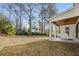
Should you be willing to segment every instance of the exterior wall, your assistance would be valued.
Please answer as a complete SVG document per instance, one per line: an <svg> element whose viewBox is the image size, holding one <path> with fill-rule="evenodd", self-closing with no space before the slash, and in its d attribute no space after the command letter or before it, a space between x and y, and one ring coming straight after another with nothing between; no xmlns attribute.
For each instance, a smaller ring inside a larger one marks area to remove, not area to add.
<svg viewBox="0 0 79 59"><path fill-rule="evenodd" d="M60 34L61 38L76 38L76 24L70 24L72 25L68 25L60 26ZM66 36L65 29L67 27L69 27L69 36Z"/></svg>

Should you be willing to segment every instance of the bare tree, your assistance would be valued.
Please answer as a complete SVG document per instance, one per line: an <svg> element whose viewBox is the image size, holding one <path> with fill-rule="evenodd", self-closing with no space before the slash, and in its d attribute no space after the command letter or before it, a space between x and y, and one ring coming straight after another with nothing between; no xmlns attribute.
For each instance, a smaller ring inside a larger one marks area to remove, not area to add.
<svg viewBox="0 0 79 59"><path fill-rule="evenodd" d="M18 31L16 32L21 31L22 27L22 18L23 8L23 4L13 3L15 4L7 4L7 7L6 7L10 14L11 15L12 14L16 20L15 25L16 31Z"/></svg>
<svg viewBox="0 0 79 59"><path fill-rule="evenodd" d="M27 15L29 20L29 31L28 29L29 33L30 34L31 34L32 28L32 21L34 16L33 13L34 4L30 3L28 4L26 4L24 10L24 11Z"/></svg>
<svg viewBox="0 0 79 59"><path fill-rule="evenodd" d="M22 23L23 19L22 18L24 10L24 4L20 4L22 3L18 4L19 6L19 18L20 22L19 26L21 26L19 28L21 32L22 27Z"/></svg>
<svg viewBox="0 0 79 59"><path fill-rule="evenodd" d="M53 4L48 4L48 19L49 19L54 16L56 15L57 11L55 3L51 3ZM48 28L50 27L47 27L47 30L49 34L49 29ZM53 31L53 27L51 30ZM48 22L47 25L49 24Z"/></svg>
<svg viewBox="0 0 79 59"><path fill-rule="evenodd" d="M39 22L39 33L43 32L42 31L42 23L39 19L38 24Z"/></svg>
<svg viewBox="0 0 79 59"><path fill-rule="evenodd" d="M48 18L50 18L54 16L57 12L56 6L55 3L51 3L53 4L48 4Z"/></svg>
<svg viewBox="0 0 79 59"><path fill-rule="evenodd" d="M43 3L39 5L41 6L40 9L41 7L40 11L40 15L39 13L41 20L41 25L42 23L41 28L41 33L45 33L47 31L45 31L47 27L48 23L48 19L54 16L55 15L57 10L56 11L56 7L55 4L51 3L53 4L47 4Z"/></svg>
<svg viewBox="0 0 79 59"><path fill-rule="evenodd" d="M48 28L48 24L47 20L52 17L56 14L56 8L55 4L50 4L46 3L36 4L29 3L25 4L19 3L15 3L11 4L7 4L5 5L7 10L9 13L9 20L12 14L13 18L12 20L15 19L15 23L14 21L15 25L15 27L17 32L22 30L22 25L23 27L22 23L23 25L23 20L24 20L28 21L29 27L29 32L31 35L33 24L32 26L33 22L33 19L37 24L37 20L40 18L39 22L38 20L39 28L39 29L41 33L45 33L46 31L47 26ZM35 16L35 14L34 10L35 11L38 10L38 12L37 12ZM37 7L35 10L35 5L37 5ZM39 17L36 19L35 19L38 15ZM38 27L36 24L34 27ZM26 26L28 26L27 24ZM39 6L38 7L38 5L39 5ZM25 23L26 23L26 22L25 21Z"/></svg>
<svg viewBox="0 0 79 59"><path fill-rule="evenodd" d="M44 3L40 4L41 8L40 13L39 15L41 19L41 25L42 23L41 28L42 31L40 32L43 33L45 32L45 23L46 19L47 15L46 17L47 13L47 9L46 6L47 8L46 4L42 4Z"/></svg>

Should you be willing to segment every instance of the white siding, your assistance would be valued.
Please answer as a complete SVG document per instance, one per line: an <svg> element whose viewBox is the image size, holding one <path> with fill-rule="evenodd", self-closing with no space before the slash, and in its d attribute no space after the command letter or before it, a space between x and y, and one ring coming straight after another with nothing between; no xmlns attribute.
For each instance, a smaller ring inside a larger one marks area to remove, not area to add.
<svg viewBox="0 0 79 59"><path fill-rule="evenodd" d="M67 38L67 37L70 38L76 38L76 24L70 24L72 25L68 25L60 26L60 36L64 38L64 37ZM69 27L69 36L64 35L67 34L65 32L65 28L68 27Z"/></svg>

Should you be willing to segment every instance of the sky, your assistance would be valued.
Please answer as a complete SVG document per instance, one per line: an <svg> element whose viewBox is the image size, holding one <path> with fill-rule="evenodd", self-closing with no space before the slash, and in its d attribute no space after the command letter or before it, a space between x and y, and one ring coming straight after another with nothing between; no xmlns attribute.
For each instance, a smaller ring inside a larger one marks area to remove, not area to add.
<svg viewBox="0 0 79 59"><path fill-rule="evenodd" d="M72 3L58 3L57 2L56 7L59 13L60 12L61 12L71 7L72 7Z"/></svg>
<svg viewBox="0 0 79 59"><path fill-rule="evenodd" d="M72 5L72 3L56 3L56 7L59 13L60 12L61 12L65 10L66 9L70 8ZM3 4L0 4L0 9L2 6L1 5Z"/></svg>
<svg viewBox="0 0 79 59"><path fill-rule="evenodd" d="M56 8L58 12L61 12L71 7L72 7L72 3L56 3ZM0 11L2 11L2 8L5 8L1 6L5 4L1 4L0 2Z"/></svg>

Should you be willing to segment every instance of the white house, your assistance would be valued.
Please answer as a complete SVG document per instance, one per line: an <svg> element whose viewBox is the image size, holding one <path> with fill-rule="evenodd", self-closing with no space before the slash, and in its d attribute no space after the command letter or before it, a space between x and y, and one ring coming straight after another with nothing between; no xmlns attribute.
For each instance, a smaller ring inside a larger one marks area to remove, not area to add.
<svg viewBox="0 0 79 59"><path fill-rule="evenodd" d="M63 40L68 39L79 40L79 4L73 4L74 6L64 11L49 19L50 26L49 27L49 36L50 40Z"/></svg>

